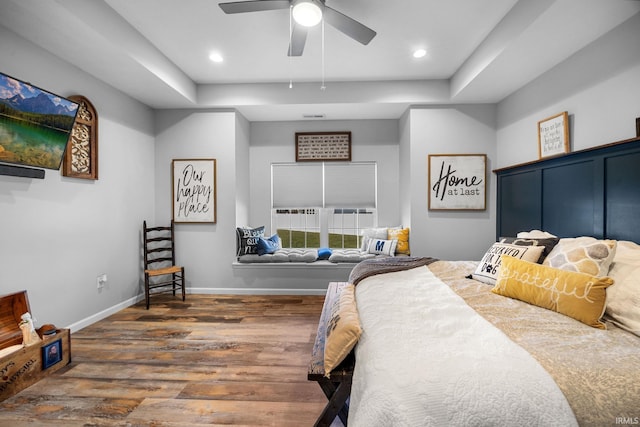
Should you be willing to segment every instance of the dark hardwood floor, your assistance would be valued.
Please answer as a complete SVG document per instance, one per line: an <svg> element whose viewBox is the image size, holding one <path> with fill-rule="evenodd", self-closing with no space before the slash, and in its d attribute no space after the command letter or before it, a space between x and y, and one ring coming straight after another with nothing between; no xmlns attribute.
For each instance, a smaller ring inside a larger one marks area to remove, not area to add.
<svg viewBox="0 0 640 427"><path fill-rule="evenodd" d="M319 386L305 377L324 296L261 296L187 295L186 303L169 295L152 296L151 309L146 311L143 302L128 308L71 335L72 364L0 404L0 426L296 426L312 426L327 401Z"/></svg>

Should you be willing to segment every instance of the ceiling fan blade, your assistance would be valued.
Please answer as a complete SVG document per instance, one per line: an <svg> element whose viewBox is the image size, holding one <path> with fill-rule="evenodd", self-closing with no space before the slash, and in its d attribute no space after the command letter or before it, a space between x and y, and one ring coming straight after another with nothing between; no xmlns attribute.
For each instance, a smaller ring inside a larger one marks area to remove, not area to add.
<svg viewBox="0 0 640 427"><path fill-rule="evenodd" d="M247 1L242 1L223 3L219 4L220 8L227 14L241 13L273 10L282 9L286 9L290 7L290 0L249 0Z"/></svg>
<svg viewBox="0 0 640 427"><path fill-rule="evenodd" d="M376 32L355 20L325 5L324 8L324 17L325 21L340 31L364 45L366 45L375 37Z"/></svg>
<svg viewBox="0 0 640 427"><path fill-rule="evenodd" d="M291 41L288 52L288 56L301 56L303 52L305 45L308 32L308 27L305 27L294 22L291 37Z"/></svg>

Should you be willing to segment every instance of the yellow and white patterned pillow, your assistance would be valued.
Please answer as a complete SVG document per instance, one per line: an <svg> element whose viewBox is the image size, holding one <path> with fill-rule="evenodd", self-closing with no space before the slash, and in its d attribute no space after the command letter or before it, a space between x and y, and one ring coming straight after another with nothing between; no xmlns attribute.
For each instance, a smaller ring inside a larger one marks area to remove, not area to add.
<svg viewBox="0 0 640 427"><path fill-rule="evenodd" d="M584 273L596 276L606 276L615 255L617 243L615 240L600 240L587 236L574 238L565 238L561 239L548 256L544 259L543 265L564 270Z"/></svg>
<svg viewBox="0 0 640 427"><path fill-rule="evenodd" d="M566 315L595 328L606 329L605 324L600 321L605 311L606 299L606 288L613 284L613 279L606 277L598 277L583 273L561 270L503 255L500 269L497 280L492 292L504 296L513 298Z"/></svg>

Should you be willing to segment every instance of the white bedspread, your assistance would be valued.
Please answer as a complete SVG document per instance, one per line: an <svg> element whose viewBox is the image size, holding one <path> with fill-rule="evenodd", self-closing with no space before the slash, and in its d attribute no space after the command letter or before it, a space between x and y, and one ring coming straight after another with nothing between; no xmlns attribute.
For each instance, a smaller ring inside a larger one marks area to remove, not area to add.
<svg viewBox="0 0 640 427"><path fill-rule="evenodd" d="M577 422L563 394L552 379L533 357L474 311L452 290L432 274L428 267L374 276L365 279L356 286L356 300L364 333L356 347L356 364L353 379L349 418L349 427L437 426L576 426Z"/></svg>

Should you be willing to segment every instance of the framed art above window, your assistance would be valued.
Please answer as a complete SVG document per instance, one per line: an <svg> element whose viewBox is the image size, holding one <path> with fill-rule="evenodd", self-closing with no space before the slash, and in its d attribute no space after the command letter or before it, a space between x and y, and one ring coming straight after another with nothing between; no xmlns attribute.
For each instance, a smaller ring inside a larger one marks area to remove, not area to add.
<svg viewBox="0 0 640 427"><path fill-rule="evenodd" d="M296 162L313 161L351 161L351 132L295 132L296 150Z"/></svg>

